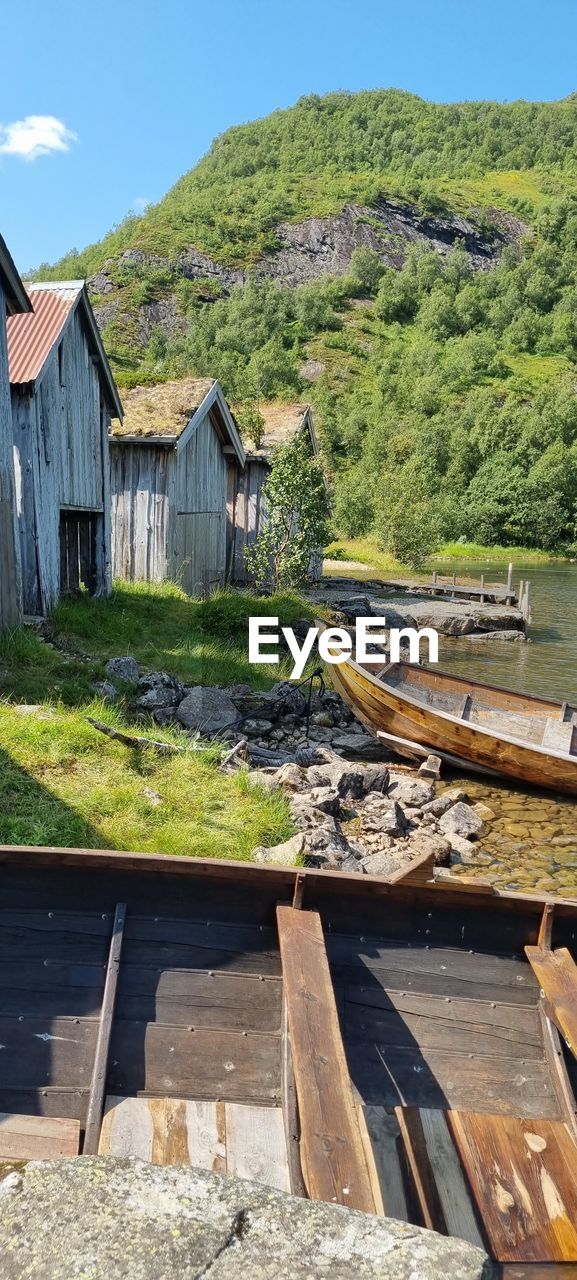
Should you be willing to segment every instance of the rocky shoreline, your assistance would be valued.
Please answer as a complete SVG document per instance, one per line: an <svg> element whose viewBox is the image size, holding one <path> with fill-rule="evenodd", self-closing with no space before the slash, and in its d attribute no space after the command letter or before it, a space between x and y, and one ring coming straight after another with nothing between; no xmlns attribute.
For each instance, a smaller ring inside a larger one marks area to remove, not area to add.
<svg viewBox="0 0 577 1280"><path fill-rule="evenodd" d="M200 743L217 741L224 747L221 768L231 770L248 763L248 781L255 786L285 791L296 833L281 845L253 849L254 861L282 865L299 865L373 875L396 875L424 856L441 869L478 863L474 842L485 833L493 811L481 803L470 805L462 788L450 788L438 793L442 762L433 754L417 768L393 762L393 756L357 722L336 691L318 691L281 681L269 691L256 691L241 683L225 689L201 685L186 687L167 672L143 672L132 657L111 658L106 667L107 681L95 683L95 692L111 701L120 696L120 686L132 686L135 713L160 725L173 725Z"/></svg>

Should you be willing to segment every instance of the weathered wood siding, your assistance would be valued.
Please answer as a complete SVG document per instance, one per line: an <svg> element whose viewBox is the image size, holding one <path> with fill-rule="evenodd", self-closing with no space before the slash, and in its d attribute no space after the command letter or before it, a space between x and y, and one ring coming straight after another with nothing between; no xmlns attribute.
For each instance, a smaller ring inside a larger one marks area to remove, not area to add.
<svg viewBox="0 0 577 1280"><path fill-rule="evenodd" d="M111 581L111 520L109 494L108 410L102 401L100 379L85 336L81 316L78 310L68 324L60 344L54 348L47 368L34 392L27 392L17 387L12 389L13 430L25 612L47 614L58 601L60 590L60 516L63 509L99 513L97 556L98 576L97 593L108 594Z"/></svg>
<svg viewBox="0 0 577 1280"><path fill-rule="evenodd" d="M232 548L229 555L229 563L231 567L230 577L238 585L251 581L245 562L245 550L253 545L262 530L266 516L266 501L263 490L270 471L270 465L266 459L248 457L244 471L235 468L229 476L228 516L232 529Z"/></svg>
<svg viewBox="0 0 577 1280"><path fill-rule="evenodd" d="M224 583L226 576L226 554L227 532L226 520L227 470L226 457L210 413L208 413L195 429L185 445L176 452L174 508L171 517L168 575L179 583L186 592L192 596L207 594L213 588Z"/></svg>
<svg viewBox="0 0 577 1280"><path fill-rule="evenodd" d="M169 490L173 480L176 457L174 448L144 443L122 443L112 440L110 444L111 472L112 539L113 577L122 579L160 582L167 577L167 547L169 520Z"/></svg>
<svg viewBox="0 0 577 1280"><path fill-rule="evenodd" d="M16 514L12 449L12 432L6 332L6 299L0 282L0 631L13 626L18 622L20 614L20 578L18 544L16 530Z"/></svg>

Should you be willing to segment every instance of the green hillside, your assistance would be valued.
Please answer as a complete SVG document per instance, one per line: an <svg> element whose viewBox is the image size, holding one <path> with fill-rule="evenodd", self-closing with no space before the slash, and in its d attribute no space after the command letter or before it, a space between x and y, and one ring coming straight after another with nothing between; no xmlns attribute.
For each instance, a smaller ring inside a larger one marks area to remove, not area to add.
<svg viewBox="0 0 577 1280"><path fill-rule="evenodd" d="M577 497L577 401L574 393L577 341L577 98L551 103L435 105L396 90L304 98L294 108L228 131L158 205L126 221L97 244L37 273L45 277L95 276L94 301L120 383L192 373L217 375L234 402L251 406L257 397L297 395L312 399L334 488L336 531L353 537L375 531L386 548L413 559L438 539L473 537L478 542L550 547L574 544ZM317 277L292 288L273 279L280 223L335 216L347 205L361 206L368 226L384 200L403 204L421 230L400 271L389 265L394 238L378 231L377 249L358 248L339 278ZM426 237L449 219L467 219L494 257L482 271L458 243L440 255ZM517 215L530 234L511 233L509 246L497 252L499 210ZM193 272L182 269L189 251L207 256ZM257 274L236 285L234 270L250 267ZM263 255L273 268L269 279L258 273Z"/></svg>

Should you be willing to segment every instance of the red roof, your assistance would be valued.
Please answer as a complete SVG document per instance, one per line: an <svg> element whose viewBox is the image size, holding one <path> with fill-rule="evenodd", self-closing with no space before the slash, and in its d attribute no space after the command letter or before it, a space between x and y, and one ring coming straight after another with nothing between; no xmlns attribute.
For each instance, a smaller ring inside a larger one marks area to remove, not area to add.
<svg viewBox="0 0 577 1280"><path fill-rule="evenodd" d="M10 384L24 384L35 381L40 374L54 345L58 340L77 298L79 289L52 287L43 290L29 287L29 295L34 309L32 313L8 316L7 327Z"/></svg>

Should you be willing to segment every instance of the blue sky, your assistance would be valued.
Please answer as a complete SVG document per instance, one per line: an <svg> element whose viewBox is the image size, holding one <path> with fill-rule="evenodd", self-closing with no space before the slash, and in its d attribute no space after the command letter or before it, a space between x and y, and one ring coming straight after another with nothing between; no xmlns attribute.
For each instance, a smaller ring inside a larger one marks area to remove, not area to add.
<svg viewBox="0 0 577 1280"><path fill-rule="evenodd" d="M157 199L205 152L214 136L233 124L261 116L310 92L395 86L438 101L486 98L560 99L576 89L577 4L572 0L386 0L204 0L97 0L27 0L3 6L0 84L0 227L21 270L98 239L130 210Z"/></svg>

